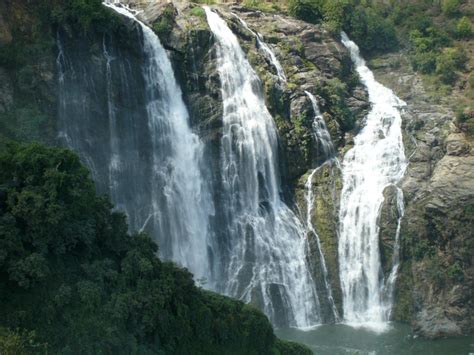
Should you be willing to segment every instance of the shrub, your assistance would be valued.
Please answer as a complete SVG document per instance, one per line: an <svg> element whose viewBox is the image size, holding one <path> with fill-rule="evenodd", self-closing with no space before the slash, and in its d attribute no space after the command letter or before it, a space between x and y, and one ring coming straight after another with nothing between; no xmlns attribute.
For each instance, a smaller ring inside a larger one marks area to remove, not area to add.
<svg viewBox="0 0 474 355"><path fill-rule="evenodd" d="M288 10L291 15L297 18L307 22L314 23L320 23L323 19L323 12L324 0L290 0L288 4Z"/></svg>
<svg viewBox="0 0 474 355"><path fill-rule="evenodd" d="M354 128L354 117L347 105L346 99L348 96L348 89L347 85L337 78L333 78L328 80L327 80L322 88L320 95L325 99L327 107L326 105L325 109L327 109L331 115L337 119L341 127L344 131L348 131Z"/></svg>
<svg viewBox="0 0 474 355"><path fill-rule="evenodd" d="M447 277L446 272L446 270L444 266L437 256L432 257L434 258L429 259L426 266L427 274L427 275L431 280L436 287L440 288L444 286L446 282Z"/></svg>
<svg viewBox="0 0 474 355"><path fill-rule="evenodd" d="M36 336L35 332L30 332L23 330L18 330L20 329L13 330L0 327L0 354L5 355L24 355L36 353L47 353L47 344L38 344L36 340Z"/></svg>
<svg viewBox="0 0 474 355"><path fill-rule="evenodd" d="M456 26L455 34L457 38L465 39L469 38L472 34L472 27L471 22L468 17L464 16L458 21L458 22Z"/></svg>
<svg viewBox="0 0 474 355"><path fill-rule="evenodd" d="M433 73L436 68L436 63L437 53L433 51L428 52L416 53L410 56L411 63L414 69L422 73L426 74Z"/></svg>
<svg viewBox="0 0 474 355"><path fill-rule="evenodd" d="M193 16L202 17L206 17L205 12L203 8L199 6L195 6L197 7L192 8L190 12Z"/></svg>
<svg viewBox="0 0 474 355"><path fill-rule="evenodd" d="M457 74L456 71L463 68L467 58L465 54L462 50L455 48L445 48L442 53L442 54L437 57L436 64L436 74L439 75L442 81L447 84L453 84L457 78Z"/></svg>
<svg viewBox="0 0 474 355"><path fill-rule="evenodd" d="M447 275L449 279L455 282L463 282L464 280L464 272L462 268L459 263L460 262L455 262L455 263L449 266L447 270Z"/></svg>
<svg viewBox="0 0 474 355"><path fill-rule="evenodd" d="M352 7L350 0L334 0L332 1L326 1L323 6L323 15L325 24L329 31L338 35L347 21L346 17L350 12Z"/></svg>
<svg viewBox="0 0 474 355"><path fill-rule="evenodd" d="M459 12L459 8L462 2L462 0L443 0L441 5L443 13L444 13L448 15L454 15L458 13Z"/></svg>
<svg viewBox="0 0 474 355"><path fill-rule="evenodd" d="M426 74L432 73L438 70L440 73L445 73L445 78L444 82L450 82L452 79L452 73L450 69L450 63L446 60L439 64L439 70L438 69L438 61L440 54L440 50L451 43L451 41L446 33L432 26L425 28L421 25L419 29L415 29L409 32L410 60L414 69Z"/></svg>
<svg viewBox="0 0 474 355"><path fill-rule="evenodd" d="M93 29L99 32L105 32L111 29L116 28L119 23L118 16L111 10L102 5L102 0L65 0L54 5L52 5L48 2L42 2L38 11L43 14L43 21L59 24L64 24L66 23L75 27L79 30L86 32Z"/></svg>
<svg viewBox="0 0 474 355"><path fill-rule="evenodd" d="M426 257L430 257L434 255L435 254L435 250L433 246L431 246L427 240L419 240L415 241L416 240L412 241L415 243L413 247L413 254L416 260L421 260Z"/></svg>
<svg viewBox="0 0 474 355"><path fill-rule="evenodd" d="M169 35L173 28L175 23L176 10L172 4L167 5L157 22L153 23L153 29L159 37L163 37L165 38Z"/></svg>

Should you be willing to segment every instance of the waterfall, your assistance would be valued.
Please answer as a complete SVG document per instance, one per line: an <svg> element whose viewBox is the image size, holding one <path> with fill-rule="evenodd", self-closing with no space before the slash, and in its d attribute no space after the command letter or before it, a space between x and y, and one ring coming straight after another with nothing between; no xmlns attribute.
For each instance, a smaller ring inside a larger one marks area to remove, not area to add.
<svg viewBox="0 0 474 355"><path fill-rule="evenodd" d="M203 177L203 144L190 128L188 114L168 56L155 33L138 19L126 8L116 2L103 4L135 22L138 28L137 37L142 46L143 58L131 65L128 57L122 57L112 37L104 38L102 52L105 65L103 69L95 63L66 54L59 35L58 40L59 55L57 61L59 70L61 135L64 143L78 151L86 163L92 169L99 191L108 193L116 207L127 214L131 232L146 231L158 242L161 256L187 267L194 274L196 279L209 279L208 287L212 288L213 267L212 262L212 237L209 228L209 218L214 214L212 199L208 184Z"/></svg>
<svg viewBox="0 0 474 355"><path fill-rule="evenodd" d="M107 49L106 39L104 35L103 40L103 54L106 60L106 81L107 103L107 110L109 122L109 131L110 153L111 155L108 168L109 172L109 183L111 199L115 201L119 200L117 183L119 178L121 162L121 156L119 150L119 145L117 127L116 109L114 105L112 83L112 69L111 64L114 58L109 53Z"/></svg>
<svg viewBox="0 0 474 355"><path fill-rule="evenodd" d="M308 234L312 234L316 239L324 286L326 290L328 300L335 322L339 319L337 309L332 294L332 289L328 281L328 272L322 247L319 236L312 222L312 216L314 207L313 180L315 175L323 165L313 169L309 175L305 184L306 216L306 223L308 231ZM324 119L320 111L316 98L309 91L304 91L311 101L314 114L314 119L312 125L312 132L316 147L317 147L317 157L323 156L325 160L324 164L333 164L339 169L339 162L335 156L335 150Z"/></svg>
<svg viewBox="0 0 474 355"><path fill-rule="evenodd" d="M405 105L391 90L378 83L360 55L358 47L343 32L341 41L349 50L353 61L363 83L367 88L372 106L364 127L354 139L354 146L345 154L342 167L343 177L343 187L341 195L339 252L340 274L343 299L344 321L350 324L367 326L382 330L388 320L391 304L386 303L384 279L381 267L379 248L379 227L377 223L384 198L383 191L388 185L396 185L403 176L407 165L402 139L400 108ZM392 278L396 277L396 266ZM400 205L404 201L399 199Z"/></svg>
<svg viewBox="0 0 474 355"><path fill-rule="evenodd" d="M209 8L204 6L210 28L216 38L216 50L223 102L223 132L221 151L223 189L222 194L226 207L228 261L224 267L222 278L222 291L231 296L259 305L277 326L309 327L320 322L319 303L315 287L306 260L306 246L305 229L302 223L280 198L277 156L277 134L274 122L264 103L261 82L246 59L237 39L223 19Z"/></svg>
<svg viewBox="0 0 474 355"><path fill-rule="evenodd" d="M287 79L282 66L278 60L274 52L264 40L261 34L250 29L248 25L244 20L234 13L231 14L236 17L246 30L248 30L251 34L255 36L257 43L257 47L262 51L264 55L270 62L276 70L278 78L279 78L280 82L286 82Z"/></svg>
<svg viewBox="0 0 474 355"><path fill-rule="evenodd" d="M315 97L310 92L305 91L305 93L309 98L311 102L315 117L312 123L312 131L314 144L316 148L316 156L317 160L325 161L335 156L335 151L330 134L328 130L324 119L320 111L319 106Z"/></svg>

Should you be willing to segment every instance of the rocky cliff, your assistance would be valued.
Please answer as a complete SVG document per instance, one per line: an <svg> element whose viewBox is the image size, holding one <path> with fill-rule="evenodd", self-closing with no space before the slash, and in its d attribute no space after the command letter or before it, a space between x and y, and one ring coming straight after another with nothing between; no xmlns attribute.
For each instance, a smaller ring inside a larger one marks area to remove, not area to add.
<svg viewBox="0 0 474 355"><path fill-rule="evenodd" d="M404 192L406 209L401 232L401 265L396 290L394 319L413 323L414 328L425 336L456 335L472 332L473 248L472 242L474 221L474 160L471 140L457 129L449 99L437 102L424 89L419 77L410 70L404 55L399 53L370 62L378 80L394 90L408 105L403 117L406 153L410 163L401 187ZM307 212L304 194L308 173L327 158L319 152L310 129L315 114L305 90L316 95L340 159L351 145L353 137L362 126L369 106L366 92L353 69L349 54L339 41L321 26L308 24L280 14L264 13L239 6L222 6L217 8L239 38L241 45L261 79L267 105L276 122L280 137L280 167L283 191L286 201L305 218ZM73 57L93 69L92 83L105 75L104 42L116 49L121 56L129 58L133 68L140 62L133 26L128 23L112 31L80 33L67 26L47 27L41 32L35 31L37 19L29 17L25 2L8 2L0 4L0 45L14 52L27 47L35 56L20 53L13 62L0 54L0 139L30 140L37 139L56 145L60 123L57 119L57 82L56 61L59 50L56 45L58 33L72 43L82 43ZM205 143L207 156L212 163L212 179L217 187L214 198L217 212L213 222L218 234L220 229L219 202L219 164L222 106L219 77L216 68L214 41L201 7L184 1L172 3L130 2L142 10L140 18L155 29L170 55L189 110L193 127ZM337 254L338 206L342 183L339 168L328 164L318 170L313 180L314 205L312 220L317 230L328 268L328 275L336 303L341 313L341 299ZM398 218L394 191L387 189L380 222L382 260L386 271L393 251L393 238ZM98 129L93 136L98 143L104 118L99 114L104 107L99 95L85 99L88 106L96 115ZM261 48L256 36L257 31L276 54L285 72L286 80L282 80L268 55ZM308 256L316 280L321 280L317 244L310 235ZM132 110L136 102L131 104L124 100L124 109ZM329 313L324 315L325 322L335 322Z"/></svg>
<svg viewBox="0 0 474 355"><path fill-rule="evenodd" d="M401 231L401 266L395 294L394 319L410 322L419 334L429 337L472 333L473 248L472 243L474 190L472 140L457 128L449 96L440 102L424 89L421 78L411 70L405 55L400 53L374 59L371 63L377 78L408 103L404 116L404 142L409 165L402 185L406 208ZM305 216L306 210L304 195L307 173L326 158L318 156L310 130L313 111L304 90L314 93L317 97L340 158L351 145L351 138L361 126L368 108L367 95L354 72L346 49L320 26L312 25L278 14L268 14L235 6L220 8L220 12L228 21L262 80L267 104L278 126L281 142L281 167L286 195ZM219 150L219 83L213 61L213 40L199 7L181 4L166 44L174 54L196 126L210 141L215 155ZM339 308L341 304L338 272L337 249L338 203L342 183L339 169L328 163L318 171L313 181L314 205L312 220L320 237L336 302ZM383 268L386 276L390 268L398 214L395 189L387 188L380 221L380 234ZM288 81L281 82L272 63L259 48L255 34L257 30L275 52L283 67ZM309 258L314 266L319 264L316 242L310 240ZM320 271L315 267L315 279L321 280ZM246 22L251 32L235 15Z"/></svg>
<svg viewBox="0 0 474 355"><path fill-rule="evenodd" d="M473 247L474 205L474 160L471 137L462 132L456 124L453 103L455 93L442 98L436 98L426 90L420 77L411 70L404 54L400 53L382 57L372 61L372 65L379 80L392 89L408 104L404 116L404 142L409 165L401 186L404 192L406 209L401 231L402 247L402 263L396 290L396 301L393 315L395 319L412 322L415 330L427 337L467 334L473 331L473 269L474 251ZM393 228L394 218L390 219L388 212L382 215L382 230ZM391 244L382 238L381 242L386 253L390 252ZM387 199L385 210L389 210L390 199Z"/></svg>

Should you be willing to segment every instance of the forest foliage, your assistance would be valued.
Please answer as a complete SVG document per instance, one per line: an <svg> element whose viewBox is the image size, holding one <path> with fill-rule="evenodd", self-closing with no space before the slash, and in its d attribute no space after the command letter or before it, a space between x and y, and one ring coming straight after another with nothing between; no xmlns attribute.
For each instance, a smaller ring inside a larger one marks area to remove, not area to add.
<svg viewBox="0 0 474 355"><path fill-rule="evenodd" d="M129 235L125 216L113 210L107 199L96 195L94 185L87 170L81 163L77 155L66 149L48 148L38 144L22 145L12 144L0 152L0 353L113 353L168 354L172 353L241 354L310 354L306 348L277 339L268 320L261 312L249 305L197 288L189 272L157 257L158 246L146 234Z"/></svg>
<svg viewBox="0 0 474 355"><path fill-rule="evenodd" d="M439 1L425 0L416 0L408 2L391 1L345 0L289 0L287 1L274 1L291 15L305 21L317 24L322 24L337 37L342 29L357 43L364 55L369 56L384 52L400 49L407 49L413 68L421 73L435 76L446 85L453 85L465 67L467 56L463 46L458 41L469 40L472 36L472 10L464 6L465 0L443 0Z"/></svg>

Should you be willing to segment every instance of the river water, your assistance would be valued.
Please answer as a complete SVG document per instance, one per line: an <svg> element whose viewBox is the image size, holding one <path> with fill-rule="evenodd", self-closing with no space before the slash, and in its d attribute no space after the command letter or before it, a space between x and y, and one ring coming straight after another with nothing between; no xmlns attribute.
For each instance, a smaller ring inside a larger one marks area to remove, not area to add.
<svg viewBox="0 0 474 355"><path fill-rule="evenodd" d="M363 328L355 328L341 324L320 326L308 331L304 331L297 329L277 329L276 333L280 338L298 342L306 345L316 354L346 355L350 354L365 355L396 355L400 354L427 355L469 355L474 354L474 336L447 339L429 340L413 336L409 325L391 322L387 331L379 333Z"/></svg>

